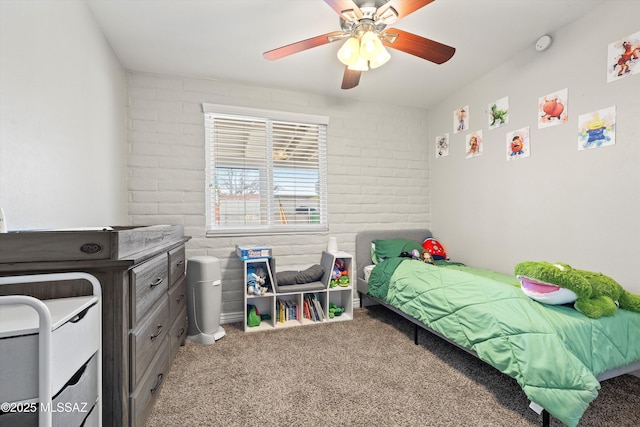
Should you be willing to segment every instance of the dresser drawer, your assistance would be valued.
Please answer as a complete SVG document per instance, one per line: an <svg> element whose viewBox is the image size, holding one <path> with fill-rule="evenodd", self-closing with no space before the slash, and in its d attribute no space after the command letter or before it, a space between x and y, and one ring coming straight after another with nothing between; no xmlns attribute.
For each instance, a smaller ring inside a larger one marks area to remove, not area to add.
<svg viewBox="0 0 640 427"><path fill-rule="evenodd" d="M186 265L185 258L185 247L181 246L170 251L169 254L169 268L170 286L174 284L185 275L185 269Z"/></svg>
<svg viewBox="0 0 640 427"><path fill-rule="evenodd" d="M187 319L186 306L176 317L171 328L169 332L171 352L171 360L173 360L180 346L184 341L186 337L187 331Z"/></svg>
<svg viewBox="0 0 640 427"><path fill-rule="evenodd" d="M170 366L170 353L169 348L170 342L169 338L165 333L160 349L151 363L151 365L142 379L138 387L134 389L130 396L130 422L132 426L144 426L146 420L151 412L160 392L161 386L169 372Z"/></svg>
<svg viewBox="0 0 640 427"><path fill-rule="evenodd" d="M131 389L134 389L139 382L161 345L171 325L169 321L168 312L168 301L166 295L157 308L150 313L138 326L130 335L130 383Z"/></svg>
<svg viewBox="0 0 640 427"><path fill-rule="evenodd" d="M172 322L176 318L177 314L186 307L186 276L184 276L174 287L170 289L169 294L169 317Z"/></svg>
<svg viewBox="0 0 640 427"><path fill-rule="evenodd" d="M134 327L139 320L153 307L160 297L165 296L168 289L168 272L167 259L168 255L166 253L157 256L146 262L135 267L131 271L131 287L132 291L131 296L131 327Z"/></svg>

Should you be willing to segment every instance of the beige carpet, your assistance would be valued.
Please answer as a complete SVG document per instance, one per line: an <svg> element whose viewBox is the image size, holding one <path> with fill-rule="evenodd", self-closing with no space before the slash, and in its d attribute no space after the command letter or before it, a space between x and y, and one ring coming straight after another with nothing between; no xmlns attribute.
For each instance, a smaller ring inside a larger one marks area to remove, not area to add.
<svg viewBox="0 0 640 427"><path fill-rule="evenodd" d="M514 380L459 349L424 331L420 331L420 345L413 345L413 324L380 306L354 310L354 321L314 325L260 333L243 333L241 324L225 324L228 335L209 347L188 342L180 349L147 426L447 426L540 426L542 418L528 408L528 400ZM625 375L602 383L600 394L585 413L580 426L640 426L640 378ZM552 417L551 426L562 425Z"/></svg>

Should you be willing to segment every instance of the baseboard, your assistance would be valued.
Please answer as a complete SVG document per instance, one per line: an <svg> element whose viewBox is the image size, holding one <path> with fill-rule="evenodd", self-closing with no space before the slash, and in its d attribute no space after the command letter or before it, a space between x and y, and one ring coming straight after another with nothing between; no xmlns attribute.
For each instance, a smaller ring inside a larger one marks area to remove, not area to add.
<svg viewBox="0 0 640 427"><path fill-rule="evenodd" d="M220 323L223 324L242 322L244 319L244 313L242 312L236 312L234 313L222 313L220 317Z"/></svg>

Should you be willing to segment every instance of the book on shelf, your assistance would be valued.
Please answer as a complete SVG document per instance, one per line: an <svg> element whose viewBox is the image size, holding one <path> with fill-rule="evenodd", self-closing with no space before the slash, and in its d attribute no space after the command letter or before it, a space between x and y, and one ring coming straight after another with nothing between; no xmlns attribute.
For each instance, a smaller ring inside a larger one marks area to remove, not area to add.
<svg viewBox="0 0 640 427"><path fill-rule="evenodd" d="M304 299L304 308L305 318L309 319L316 322L321 321L325 321L326 319L322 305L318 298L317 294L307 294Z"/></svg>
<svg viewBox="0 0 640 427"><path fill-rule="evenodd" d="M308 319L312 319L312 314L310 309L309 302L305 299L303 303L303 314L304 318Z"/></svg>
<svg viewBox="0 0 640 427"><path fill-rule="evenodd" d="M283 323L290 320L300 320L300 315L299 306L294 301L283 299L276 299L276 308L277 318L278 322Z"/></svg>

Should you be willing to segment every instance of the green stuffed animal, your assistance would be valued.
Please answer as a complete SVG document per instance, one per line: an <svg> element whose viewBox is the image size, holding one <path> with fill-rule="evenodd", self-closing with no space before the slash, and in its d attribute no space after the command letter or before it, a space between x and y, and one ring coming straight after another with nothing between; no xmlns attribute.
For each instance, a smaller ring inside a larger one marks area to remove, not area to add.
<svg viewBox="0 0 640 427"><path fill-rule="evenodd" d="M560 263L538 262L527 261L517 264L515 268L515 273L521 283L521 287L524 293L533 299L548 304L562 304L574 302L574 307L580 312L590 318L595 318L614 315L618 307L629 311L640 312L640 295L631 294L613 279L600 273L576 269L567 264Z"/></svg>
<svg viewBox="0 0 640 427"><path fill-rule="evenodd" d="M248 305L247 321L247 325L250 327L255 327L260 325L261 321L261 316L256 306L252 305Z"/></svg>

